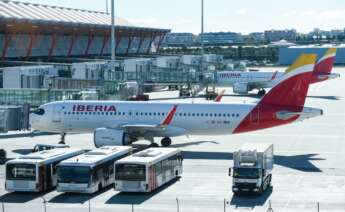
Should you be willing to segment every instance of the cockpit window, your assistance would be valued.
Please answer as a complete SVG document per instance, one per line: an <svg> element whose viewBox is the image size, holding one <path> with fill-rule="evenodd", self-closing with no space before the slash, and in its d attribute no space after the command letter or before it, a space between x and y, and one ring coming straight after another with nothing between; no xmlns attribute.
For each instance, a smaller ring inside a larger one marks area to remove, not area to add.
<svg viewBox="0 0 345 212"><path fill-rule="evenodd" d="M44 109L40 108L36 110L33 112L33 113L37 115L44 115L45 111Z"/></svg>

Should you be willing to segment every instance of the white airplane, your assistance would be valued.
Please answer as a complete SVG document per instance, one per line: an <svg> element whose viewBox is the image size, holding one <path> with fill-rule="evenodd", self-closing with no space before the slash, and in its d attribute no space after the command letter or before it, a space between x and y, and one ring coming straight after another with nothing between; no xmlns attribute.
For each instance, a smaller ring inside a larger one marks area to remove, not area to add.
<svg viewBox="0 0 345 212"><path fill-rule="evenodd" d="M274 87L256 104L233 104L211 103L200 104L186 103L125 102L121 101L62 101L45 104L32 113L30 119L32 128L39 131L61 133L63 138L66 133L73 133L94 132L94 142L96 147L107 145L128 145L142 138L150 140L153 146L158 146L154 141L154 137L162 137L161 144L168 147L171 143L171 137L186 135L216 135L241 133L274 127L322 115L323 111L317 108L303 107L311 80L309 73L314 69L316 55L310 54L300 56L291 67L291 71L285 75L278 84Z"/></svg>
<svg viewBox="0 0 345 212"><path fill-rule="evenodd" d="M215 84L218 86L227 87L233 87L233 92L240 94L248 94L248 92L257 89L259 90L258 95L262 96L266 93L265 89L273 87L286 73L290 72L292 67L290 67L285 73L281 72L252 72L230 71L221 71L216 74ZM311 83L316 83L321 82L325 80L333 79L341 76L335 73L331 73L332 71L337 49L335 48L330 48L325 54L324 56L320 58L316 64Z"/></svg>

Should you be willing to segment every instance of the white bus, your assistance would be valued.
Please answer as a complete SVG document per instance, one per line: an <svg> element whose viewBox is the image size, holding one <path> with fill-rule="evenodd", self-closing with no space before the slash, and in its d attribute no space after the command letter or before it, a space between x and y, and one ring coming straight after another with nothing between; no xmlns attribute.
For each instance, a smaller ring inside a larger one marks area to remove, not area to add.
<svg viewBox="0 0 345 212"><path fill-rule="evenodd" d="M102 189L114 183L114 164L116 160L120 159L129 155L132 150L132 147L122 146L105 146L100 148L66 160L61 162L58 166L58 182L57 191L61 192L86 193L93 193Z"/></svg>
<svg viewBox="0 0 345 212"><path fill-rule="evenodd" d="M152 148L139 152L127 157L117 161L115 164L115 190L125 192L150 192L178 177L182 174L182 163L183 159L180 150L171 148Z"/></svg>
<svg viewBox="0 0 345 212"><path fill-rule="evenodd" d="M5 188L7 191L30 192L42 192L51 190L56 187L57 183L57 175L56 168L57 164L61 161L75 156L84 153L84 150L80 149L70 148L57 148L59 149L54 149L37 152L22 156L16 159L11 160L6 163L6 177Z"/></svg>

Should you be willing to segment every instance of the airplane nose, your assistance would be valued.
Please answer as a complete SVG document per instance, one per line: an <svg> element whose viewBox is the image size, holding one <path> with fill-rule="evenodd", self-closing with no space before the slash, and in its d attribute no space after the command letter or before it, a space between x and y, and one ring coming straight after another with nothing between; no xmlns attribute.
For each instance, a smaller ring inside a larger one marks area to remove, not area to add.
<svg viewBox="0 0 345 212"><path fill-rule="evenodd" d="M36 117L38 116L34 114L30 114L29 119L29 123L31 127L31 128L36 129L38 126L40 122L38 117Z"/></svg>

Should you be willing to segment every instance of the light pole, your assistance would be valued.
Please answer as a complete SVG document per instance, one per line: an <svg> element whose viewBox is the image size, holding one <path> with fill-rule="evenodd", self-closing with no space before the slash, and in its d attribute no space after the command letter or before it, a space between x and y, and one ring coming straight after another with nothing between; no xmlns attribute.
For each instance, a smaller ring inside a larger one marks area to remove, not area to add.
<svg viewBox="0 0 345 212"><path fill-rule="evenodd" d="M201 0L201 39L200 37L201 41L201 50L203 56L204 53L204 38L203 40L204 32L204 0Z"/></svg>
<svg viewBox="0 0 345 212"><path fill-rule="evenodd" d="M115 42L115 3L114 1L116 0L111 0L111 26L112 24L111 29L111 58L113 65L115 62L115 49L116 51Z"/></svg>
<svg viewBox="0 0 345 212"><path fill-rule="evenodd" d="M200 38L201 42L201 62L200 67L201 65L201 71L204 71L203 63L204 57L204 0L201 0L201 34Z"/></svg>

